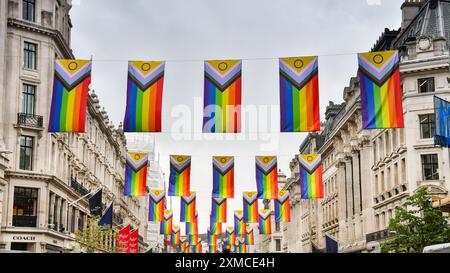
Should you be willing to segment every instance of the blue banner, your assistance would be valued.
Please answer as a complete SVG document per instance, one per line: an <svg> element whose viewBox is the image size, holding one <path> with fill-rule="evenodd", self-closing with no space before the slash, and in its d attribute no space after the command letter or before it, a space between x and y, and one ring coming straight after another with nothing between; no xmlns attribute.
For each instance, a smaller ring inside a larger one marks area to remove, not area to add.
<svg viewBox="0 0 450 273"><path fill-rule="evenodd" d="M104 226L108 226L109 224L109 228L112 228L113 216L113 202L101 218L98 224L98 225L102 227Z"/></svg>
<svg viewBox="0 0 450 273"><path fill-rule="evenodd" d="M338 253L338 244L337 240L334 239L328 235L326 235L326 253Z"/></svg>
<svg viewBox="0 0 450 273"><path fill-rule="evenodd" d="M447 101L435 96L434 98L435 118L435 145L446 147L450 147L450 102Z"/></svg>

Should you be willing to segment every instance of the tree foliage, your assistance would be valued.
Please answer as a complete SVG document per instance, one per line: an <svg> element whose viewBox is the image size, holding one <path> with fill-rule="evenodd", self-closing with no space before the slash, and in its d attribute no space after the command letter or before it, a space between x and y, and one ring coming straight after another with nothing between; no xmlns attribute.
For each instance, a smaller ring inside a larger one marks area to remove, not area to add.
<svg viewBox="0 0 450 273"><path fill-rule="evenodd" d="M90 253L113 253L117 252L114 242L116 241L116 233L110 228L106 229L98 226L98 218L94 217L88 217L88 224L85 229L76 231L76 240L80 245L81 249L85 252Z"/></svg>
<svg viewBox="0 0 450 273"><path fill-rule="evenodd" d="M390 221L388 229L395 234L395 238L389 241L382 246L382 252L407 253L419 253L423 251L424 247L432 245L450 242L450 229L448 225L447 220L439 209L433 208L431 198L424 186L418 190L415 194L409 197L402 207L397 210L394 218Z"/></svg>

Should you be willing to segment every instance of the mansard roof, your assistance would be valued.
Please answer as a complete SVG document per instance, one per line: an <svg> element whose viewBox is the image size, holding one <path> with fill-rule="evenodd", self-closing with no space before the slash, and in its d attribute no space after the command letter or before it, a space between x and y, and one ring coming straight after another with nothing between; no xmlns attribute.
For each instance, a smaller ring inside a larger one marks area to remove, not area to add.
<svg viewBox="0 0 450 273"><path fill-rule="evenodd" d="M393 41L392 48L399 48L405 45L407 41L414 40L419 37L445 38L448 42L450 38L450 0L425 0L418 13L408 26L401 30L396 39Z"/></svg>

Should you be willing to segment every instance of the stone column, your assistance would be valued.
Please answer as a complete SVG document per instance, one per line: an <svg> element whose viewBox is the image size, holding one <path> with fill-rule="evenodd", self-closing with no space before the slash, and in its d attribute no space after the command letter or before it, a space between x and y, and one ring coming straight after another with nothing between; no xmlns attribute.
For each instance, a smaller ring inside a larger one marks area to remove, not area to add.
<svg viewBox="0 0 450 273"><path fill-rule="evenodd" d="M336 164L338 169L337 174L337 179L336 184L337 182L338 200L338 214L337 216L339 220L339 238L338 238L340 242L348 242L347 233L347 228L346 223L347 215L346 210L347 212L347 205L346 198L345 183L346 179L345 172L345 162L340 158Z"/></svg>
<svg viewBox="0 0 450 273"><path fill-rule="evenodd" d="M360 185L360 174L359 157L360 153L359 150L355 150L357 151L352 152L353 170L353 177L354 195L355 205L354 203L355 209L355 214L357 214L361 213L361 208L360 201L361 203L360 190L361 192Z"/></svg>

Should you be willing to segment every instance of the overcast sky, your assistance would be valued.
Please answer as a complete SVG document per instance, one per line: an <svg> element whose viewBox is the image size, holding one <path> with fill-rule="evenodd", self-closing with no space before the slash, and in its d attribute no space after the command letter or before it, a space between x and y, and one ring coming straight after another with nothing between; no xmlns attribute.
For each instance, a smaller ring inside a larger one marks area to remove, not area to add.
<svg viewBox="0 0 450 273"><path fill-rule="evenodd" d="M75 0L71 15L73 24L72 37L72 46L77 59L94 59L92 85L115 125L123 120L125 109L127 70L127 60L167 60L163 105L163 133L156 135L156 148L161 157L161 163L167 179L169 171L169 154L192 154L191 190L197 192L200 227L200 232L205 232L209 221L210 201L212 186L212 155L235 155L235 199L228 202L228 219L231 226L233 210L242 208L242 191L256 191L254 155L278 155L278 167L289 176L289 162L297 152L305 134L278 134L279 124L278 57L319 55L320 98L322 119L329 101L342 102L343 89L357 70L357 61L355 53L369 51L385 28L396 29L401 25L401 0L276 0L88 0ZM203 59L243 59L243 107L255 106L260 108L259 115L258 127L244 128L243 140L210 139L212 136L197 134L201 131L203 84ZM194 125L184 127L185 136L177 128L180 123L189 124L177 116L181 114ZM179 198L173 198L175 222L179 222ZM263 135L255 133L260 131L271 132ZM198 137L191 141L185 137ZM190 116L186 116L186 110L190 110Z"/></svg>

